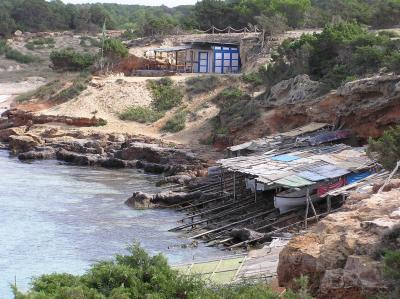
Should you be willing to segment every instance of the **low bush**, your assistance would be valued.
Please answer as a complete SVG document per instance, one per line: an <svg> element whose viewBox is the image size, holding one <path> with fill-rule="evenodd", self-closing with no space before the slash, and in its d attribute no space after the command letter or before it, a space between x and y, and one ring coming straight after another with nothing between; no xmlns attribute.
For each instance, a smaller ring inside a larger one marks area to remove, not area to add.
<svg viewBox="0 0 400 299"><path fill-rule="evenodd" d="M184 129L186 125L186 118L187 112L184 110L180 110L176 112L171 119L169 119L163 127L162 130L165 131L169 132L174 133L178 132Z"/></svg>
<svg viewBox="0 0 400 299"><path fill-rule="evenodd" d="M186 79L185 83L186 85L186 90L189 95L189 96L193 96L213 90L220 84L220 79L218 76L214 75L208 75L206 76L199 76L193 77Z"/></svg>
<svg viewBox="0 0 400 299"><path fill-rule="evenodd" d="M110 58L111 59L119 59L127 57L129 53L129 51L121 41L117 39L111 38L109 38L104 40L104 55Z"/></svg>
<svg viewBox="0 0 400 299"><path fill-rule="evenodd" d="M249 124L255 120L260 116L258 102L253 99L249 96L243 93L240 89L233 87L228 87L216 96L213 100L220 108L218 115L213 120L214 133L220 135L227 135L230 131L235 131Z"/></svg>
<svg viewBox="0 0 400 299"><path fill-rule="evenodd" d="M246 83L256 86L262 85L264 81L261 74L261 71L256 71L258 72L254 72L243 74L242 76L242 80Z"/></svg>
<svg viewBox="0 0 400 299"><path fill-rule="evenodd" d="M369 139L367 152L372 158L377 160L378 162L382 164L384 168L390 170L394 168L400 159L400 126L398 126L385 131L382 137L375 140L372 138Z"/></svg>
<svg viewBox="0 0 400 299"><path fill-rule="evenodd" d="M72 71L80 71L85 70L92 66L95 62L97 58L97 55L86 53L80 53L70 49L64 49L59 51L52 51L50 55L50 59L52 63L52 65L55 70Z"/></svg>
<svg viewBox="0 0 400 299"><path fill-rule="evenodd" d="M31 40L27 43L25 45L26 48L31 50L47 48L54 48L55 44L55 42L54 38L50 37L46 38L36 38Z"/></svg>
<svg viewBox="0 0 400 299"><path fill-rule="evenodd" d="M152 106L156 111L160 112L164 112L173 108L181 104L183 96L181 92L177 86L173 82L170 78L163 78L159 80L148 80L148 87L150 90L153 98L152 102Z"/></svg>
<svg viewBox="0 0 400 299"><path fill-rule="evenodd" d="M152 123L163 117L164 113L155 111L154 110L148 107L134 106L126 109L126 110L119 114L119 118L123 120L138 121L136 122L145 123Z"/></svg>
<svg viewBox="0 0 400 299"><path fill-rule="evenodd" d="M20 63L27 64L35 62L39 60L38 58L32 55L27 54L23 54L23 53L15 49L9 48L11 47L6 47L5 52L5 57L8 59L14 60Z"/></svg>

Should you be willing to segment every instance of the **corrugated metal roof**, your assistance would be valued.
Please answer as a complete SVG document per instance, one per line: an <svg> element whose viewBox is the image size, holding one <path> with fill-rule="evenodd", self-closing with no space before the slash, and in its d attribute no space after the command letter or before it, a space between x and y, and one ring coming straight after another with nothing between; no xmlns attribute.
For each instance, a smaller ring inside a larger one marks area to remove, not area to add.
<svg viewBox="0 0 400 299"><path fill-rule="evenodd" d="M277 180L275 183L280 185L292 188L309 186L314 184L314 182L307 180L296 175L293 175Z"/></svg>
<svg viewBox="0 0 400 299"><path fill-rule="evenodd" d="M186 50L192 48L190 45L184 45L180 46L170 47L158 48L152 49L152 51L159 52L173 52Z"/></svg>

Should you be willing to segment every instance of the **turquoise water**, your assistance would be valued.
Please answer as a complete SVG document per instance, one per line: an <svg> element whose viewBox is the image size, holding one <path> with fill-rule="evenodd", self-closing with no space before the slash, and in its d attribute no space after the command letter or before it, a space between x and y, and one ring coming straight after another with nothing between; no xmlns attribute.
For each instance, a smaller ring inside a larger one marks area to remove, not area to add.
<svg viewBox="0 0 400 299"><path fill-rule="evenodd" d="M87 168L63 165L55 161L45 161L29 163L23 163L14 158L9 158L7 151L0 151L0 298L12 298L9 286L16 277L17 286L23 290L27 289L32 277L45 273L64 272L75 274L83 273L88 266L98 260L110 258L116 253L123 253L127 245L138 240L151 254L163 252L172 264L188 262L221 255L218 249L201 246L194 249L181 249L175 245L188 244L188 240L175 233L166 232L182 216L171 210L152 210L138 211L125 206L124 202L134 191L153 192L160 191L154 186L157 176L141 174L135 170L116 171L99 168Z"/></svg>

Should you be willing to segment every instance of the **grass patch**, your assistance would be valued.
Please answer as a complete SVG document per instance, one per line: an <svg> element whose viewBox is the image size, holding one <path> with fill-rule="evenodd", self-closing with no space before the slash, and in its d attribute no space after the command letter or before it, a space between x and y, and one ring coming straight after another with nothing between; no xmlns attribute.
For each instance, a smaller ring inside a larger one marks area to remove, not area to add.
<svg viewBox="0 0 400 299"><path fill-rule="evenodd" d="M47 48L54 48L55 44L55 42L54 38L50 37L46 38L36 38L31 40L27 43L25 45L26 48L30 50L42 49Z"/></svg>
<svg viewBox="0 0 400 299"><path fill-rule="evenodd" d="M173 108L181 104L183 96L181 92L177 86L173 82L170 78L163 78L159 80L148 80L148 87L150 90L153 97L152 106L154 110L160 112L164 112Z"/></svg>
<svg viewBox="0 0 400 299"><path fill-rule="evenodd" d="M155 111L153 109L146 107L137 106L133 106L126 109L126 110L119 114L119 118L123 120L136 121L140 123L152 123L158 120L163 117L164 113Z"/></svg>
<svg viewBox="0 0 400 299"><path fill-rule="evenodd" d="M168 120L162 129L164 131L170 132L171 133L175 133L180 131L184 129L186 125L186 119L187 111L183 109L181 109L174 114L172 118Z"/></svg>
<svg viewBox="0 0 400 299"><path fill-rule="evenodd" d="M185 83L186 85L186 90L190 97L203 93L208 92L216 88L220 83L220 78L217 76L213 75L209 75L207 76L199 76L193 77L186 79Z"/></svg>

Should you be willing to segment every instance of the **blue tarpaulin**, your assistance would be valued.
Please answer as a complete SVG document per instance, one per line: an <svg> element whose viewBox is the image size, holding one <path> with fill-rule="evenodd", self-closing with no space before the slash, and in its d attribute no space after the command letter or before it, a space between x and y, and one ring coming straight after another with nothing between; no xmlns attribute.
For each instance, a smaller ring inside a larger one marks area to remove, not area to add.
<svg viewBox="0 0 400 299"><path fill-rule="evenodd" d="M364 171L366 172L355 173L349 174L346 178L347 184L351 184L359 181L373 174L371 171Z"/></svg>
<svg viewBox="0 0 400 299"><path fill-rule="evenodd" d="M280 155L272 157L271 159L275 161L288 162L289 162L300 159L301 158L293 155L286 154L282 154L284 155Z"/></svg>

